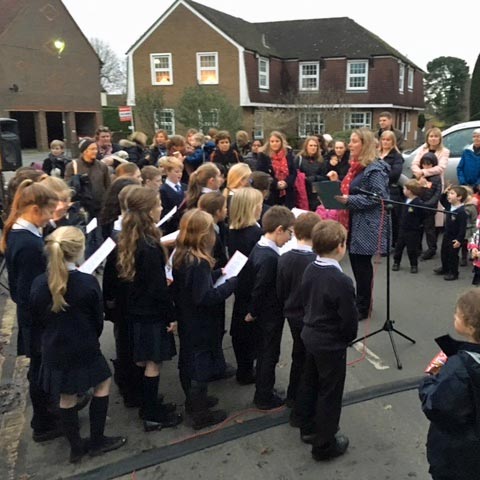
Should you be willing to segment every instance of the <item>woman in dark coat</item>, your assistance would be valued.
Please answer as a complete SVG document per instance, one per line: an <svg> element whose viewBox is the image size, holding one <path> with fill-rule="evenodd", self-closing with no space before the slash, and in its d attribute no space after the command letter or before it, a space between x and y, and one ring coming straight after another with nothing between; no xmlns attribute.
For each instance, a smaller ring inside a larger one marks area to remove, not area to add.
<svg viewBox="0 0 480 480"><path fill-rule="evenodd" d="M291 150L287 146L286 140L282 133L273 130L263 149L258 155L257 170L266 172L273 178L271 194L268 201L273 205L283 205L290 209L294 207L296 198L295 191L295 183L297 172L295 166L294 156Z"/></svg>

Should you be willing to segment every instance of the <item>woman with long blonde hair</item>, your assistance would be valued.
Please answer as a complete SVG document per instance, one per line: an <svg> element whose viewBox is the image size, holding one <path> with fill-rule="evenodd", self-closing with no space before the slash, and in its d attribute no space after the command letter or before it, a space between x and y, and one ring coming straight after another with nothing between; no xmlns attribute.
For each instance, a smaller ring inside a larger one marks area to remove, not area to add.
<svg viewBox="0 0 480 480"><path fill-rule="evenodd" d="M133 188L125 198L125 211L122 218L122 229L118 238L118 254L117 265L119 278L126 283L127 296L127 306L126 315L133 340L133 361L140 367L145 367L142 390L142 406L139 414L143 419L145 432L178 425L182 420L181 416L174 413L168 404L158 404L158 392L160 376L160 366L163 361L171 359L175 354L173 332L176 326L174 312L165 274L166 254L160 242L161 232L155 225L160 219L162 209L158 192L145 188Z"/></svg>
<svg viewBox="0 0 480 480"><path fill-rule="evenodd" d="M186 396L186 411L192 415L193 429L199 429L219 423L227 417L223 410L214 411L210 410L219 400L208 396L208 382L215 373L215 361L219 346L218 323L215 316L216 307L232 294L237 284L236 278L229 279L216 288L213 283L223 274L221 270L212 271L215 262L212 253L215 242L214 220L211 215L198 209L193 209L186 212L182 218L173 261L173 280L174 297L179 316L178 325L180 344L179 370L182 387Z"/></svg>
<svg viewBox="0 0 480 480"><path fill-rule="evenodd" d="M70 444L70 462L77 463L87 451L87 444L90 456L96 456L123 446L127 440L123 437L106 437L104 431L108 407L111 373L107 363L100 349L99 338L103 329L103 307L101 289L95 277L78 271L75 264L84 254L85 238L81 230L74 227L59 227L46 240L45 248L48 260L47 273L39 276L33 283L31 291L30 304L35 321L43 327L42 342L42 360L39 381L44 391L53 396L60 396L60 415L64 433ZM95 389L90 406L90 438L88 443L80 437L77 403L77 395L91 389Z"/></svg>

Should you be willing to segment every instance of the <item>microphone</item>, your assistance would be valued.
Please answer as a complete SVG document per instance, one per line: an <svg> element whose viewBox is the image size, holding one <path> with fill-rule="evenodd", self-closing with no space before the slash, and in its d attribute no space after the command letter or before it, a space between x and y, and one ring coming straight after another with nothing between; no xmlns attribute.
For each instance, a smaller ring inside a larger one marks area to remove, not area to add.
<svg viewBox="0 0 480 480"><path fill-rule="evenodd" d="M356 191L365 195L372 197L376 199L382 199L382 198L378 193L372 192L359 188L357 188Z"/></svg>

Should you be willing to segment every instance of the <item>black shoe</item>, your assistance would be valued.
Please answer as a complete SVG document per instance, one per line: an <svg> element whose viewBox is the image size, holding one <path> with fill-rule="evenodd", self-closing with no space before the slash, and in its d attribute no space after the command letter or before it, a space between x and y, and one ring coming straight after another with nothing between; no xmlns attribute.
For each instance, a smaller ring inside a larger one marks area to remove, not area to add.
<svg viewBox="0 0 480 480"><path fill-rule="evenodd" d="M433 273L436 275L445 275L446 272L444 271L442 267L438 267L433 270Z"/></svg>
<svg viewBox="0 0 480 480"><path fill-rule="evenodd" d="M317 435L313 426L306 427L308 428L302 427L300 430L300 438L303 443L310 444L314 444L315 438L316 440Z"/></svg>
<svg viewBox="0 0 480 480"><path fill-rule="evenodd" d="M415 274L419 273L418 272L418 267L416 266L411 266L410 269L410 273Z"/></svg>
<svg viewBox="0 0 480 480"><path fill-rule="evenodd" d="M206 401L206 405L207 409L213 408L214 407L219 403L219 399L217 397L213 396L207 396ZM185 411L188 413L194 413L194 411L189 401L187 400L185 403Z"/></svg>
<svg viewBox="0 0 480 480"><path fill-rule="evenodd" d="M60 437L64 435L63 429L59 426L55 426L54 428L47 430L34 430L32 436L33 441L37 443L41 443L47 441Z"/></svg>
<svg viewBox="0 0 480 480"><path fill-rule="evenodd" d="M89 450L89 440L87 439L82 439L81 444L77 447L79 448L71 449L70 451L69 462L73 464L78 463Z"/></svg>
<svg viewBox="0 0 480 480"><path fill-rule="evenodd" d="M177 407L176 403L172 402L170 403L159 403L157 409L159 415L165 414L172 413L176 411ZM140 407L138 412L139 416L140 419L144 419L144 411L143 407Z"/></svg>
<svg viewBox="0 0 480 480"><path fill-rule="evenodd" d="M334 442L325 446L320 447L314 446L312 449L312 456L314 460L319 461L324 461L332 459L340 456L344 454L347 450L349 443L349 438L343 435L336 435Z"/></svg>
<svg viewBox="0 0 480 480"><path fill-rule="evenodd" d="M92 395L88 393L84 393L86 394L80 395L77 398L77 403L75 408L77 412L80 411L88 405L92 397Z"/></svg>
<svg viewBox="0 0 480 480"><path fill-rule="evenodd" d="M392 267L392 271L398 271L400 270L400 266L399 263L394 263Z"/></svg>
<svg viewBox="0 0 480 480"><path fill-rule="evenodd" d="M254 400L255 406L260 410L270 410L278 408L284 405L285 403L285 399L275 394L273 394L270 399L266 401L262 401Z"/></svg>
<svg viewBox="0 0 480 480"><path fill-rule="evenodd" d="M225 370L220 374L210 377L209 381L214 381L226 379L233 377L236 373L237 371L232 365L228 364L227 363Z"/></svg>
<svg viewBox="0 0 480 480"><path fill-rule="evenodd" d="M449 273L444 276L444 280L449 281L457 280L458 278L458 274Z"/></svg>
<svg viewBox="0 0 480 480"><path fill-rule="evenodd" d="M433 258L435 256L436 252L431 250L427 250L426 252L422 254L421 259L424 260L429 260Z"/></svg>
<svg viewBox="0 0 480 480"><path fill-rule="evenodd" d="M227 417L227 413L223 410L204 410L206 411L196 413L192 415L193 422L192 425L193 429L198 430L211 426L215 425L224 421Z"/></svg>
<svg viewBox="0 0 480 480"><path fill-rule="evenodd" d="M163 428L170 428L175 427L180 424L183 420L183 415L179 414L171 412L171 413L164 414L152 419L144 419L143 423L145 432L149 432L157 430L161 430Z"/></svg>
<svg viewBox="0 0 480 480"><path fill-rule="evenodd" d="M238 384L243 385L247 385L254 384L256 381L256 377L253 371L245 374L241 374L239 375L237 371L236 379Z"/></svg>
<svg viewBox="0 0 480 480"><path fill-rule="evenodd" d="M112 437L104 436L100 442L95 445L90 445L89 451L89 455L92 457L98 456L103 454L117 449L125 445L128 440L124 437L118 436Z"/></svg>

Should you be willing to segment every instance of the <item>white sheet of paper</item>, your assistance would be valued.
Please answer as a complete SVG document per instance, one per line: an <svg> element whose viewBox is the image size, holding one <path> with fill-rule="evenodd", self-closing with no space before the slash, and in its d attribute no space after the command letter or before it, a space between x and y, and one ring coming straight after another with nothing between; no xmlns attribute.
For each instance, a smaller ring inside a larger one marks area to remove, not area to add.
<svg viewBox="0 0 480 480"><path fill-rule="evenodd" d="M88 234L97 228L98 224L97 218L95 216L86 226L86 233Z"/></svg>
<svg viewBox="0 0 480 480"><path fill-rule="evenodd" d="M169 243L167 242L175 241L178 236L180 231L178 230L162 237L161 238L161 243Z"/></svg>
<svg viewBox="0 0 480 480"><path fill-rule="evenodd" d="M291 211L295 217L296 218L298 218L298 216L304 213L310 213L306 210L305 210L294 207L294 208L291 209Z"/></svg>
<svg viewBox="0 0 480 480"><path fill-rule="evenodd" d="M168 259L166 264L165 267L166 278L172 282L173 282L173 257L175 253L176 249L174 249L172 253Z"/></svg>
<svg viewBox="0 0 480 480"><path fill-rule="evenodd" d="M96 252L91 255L78 269L80 271L84 273L91 274L95 271L98 266L102 263L115 247L116 243L109 237L105 241L99 248Z"/></svg>
<svg viewBox="0 0 480 480"><path fill-rule="evenodd" d="M159 227L169 220L177 211L177 206L174 206L156 225L158 227Z"/></svg>
<svg viewBox="0 0 480 480"><path fill-rule="evenodd" d="M248 257L243 254L237 250L224 268L225 274L219 277L213 286L217 287L223 284L228 279L232 277L237 276L248 261Z"/></svg>

